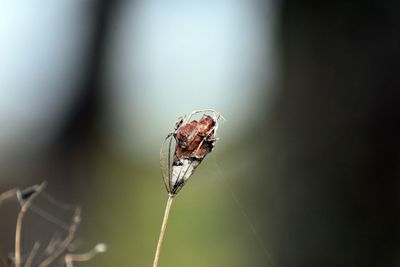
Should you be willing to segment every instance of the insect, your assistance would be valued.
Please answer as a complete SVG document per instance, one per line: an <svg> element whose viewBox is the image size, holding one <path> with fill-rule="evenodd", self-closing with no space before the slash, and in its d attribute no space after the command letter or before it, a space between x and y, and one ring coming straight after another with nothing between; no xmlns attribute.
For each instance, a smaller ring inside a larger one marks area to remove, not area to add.
<svg viewBox="0 0 400 267"><path fill-rule="evenodd" d="M216 135L218 127L218 120L223 117L217 111L210 109L193 111L189 116L183 116L179 118L174 127L174 131L168 134L163 143L160 152L160 167L166 189L170 196L175 196L193 174L195 170L205 157L208 154L214 149L217 139ZM198 120L191 120L193 116L203 112L202 117Z"/></svg>

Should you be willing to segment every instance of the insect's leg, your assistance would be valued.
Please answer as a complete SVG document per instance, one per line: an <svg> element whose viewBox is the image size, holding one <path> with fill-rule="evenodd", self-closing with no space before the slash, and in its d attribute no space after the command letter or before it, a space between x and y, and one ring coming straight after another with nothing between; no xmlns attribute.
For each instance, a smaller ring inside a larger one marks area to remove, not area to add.
<svg viewBox="0 0 400 267"><path fill-rule="evenodd" d="M174 131L175 132L179 129L185 120L186 119L186 115L182 115L184 116L180 116L176 122L175 124Z"/></svg>

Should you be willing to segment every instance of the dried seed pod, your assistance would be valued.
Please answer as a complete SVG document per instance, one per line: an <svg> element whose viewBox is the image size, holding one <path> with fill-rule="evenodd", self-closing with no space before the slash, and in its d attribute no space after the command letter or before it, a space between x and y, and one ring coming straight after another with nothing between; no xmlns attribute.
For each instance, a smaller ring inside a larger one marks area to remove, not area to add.
<svg viewBox="0 0 400 267"><path fill-rule="evenodd" d="M194 111L185 119L180 118L176 124L174 132L168 134L161 148L160 157L160 164L165 185L168 192L171 196L176 195L190 177L191 177L195 170L205 157L209 153L214 149L217 138L216 134L218 127L218 119L222 117L219 113L213 110L201 110L199 111ZM193 115L201 112L205 113L199 120L190 120ZM206 113L211 113L211 116Z"/></svg>

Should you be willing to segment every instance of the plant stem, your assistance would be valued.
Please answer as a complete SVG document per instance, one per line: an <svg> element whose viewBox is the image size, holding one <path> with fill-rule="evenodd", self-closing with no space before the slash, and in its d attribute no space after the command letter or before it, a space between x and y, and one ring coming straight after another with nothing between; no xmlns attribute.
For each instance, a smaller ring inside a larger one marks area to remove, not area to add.
<svg viewBox="0 0 400 267"><path fill-rule="evenodd" d="M24 202L22 202L21 192L17 190L17 195L21 205L20 211L17 218L16 228L15 239L15 265L16 267L20 267L21 265L21 235L23 219L25 215L25 214L31 205L34 199L43 191L47 184L46 182L42 182L35 190L35 192Z"/></svg>
<svg viewBox="0 0 400 267"><path fill-rule="evenodd" d="M163 241L164 235L166 228L171 207L173 199L173 195L169 195L168 198L166 206L163 220L160 233L156 251L153 263L153 267L157 267L162 243Z"/></svg>

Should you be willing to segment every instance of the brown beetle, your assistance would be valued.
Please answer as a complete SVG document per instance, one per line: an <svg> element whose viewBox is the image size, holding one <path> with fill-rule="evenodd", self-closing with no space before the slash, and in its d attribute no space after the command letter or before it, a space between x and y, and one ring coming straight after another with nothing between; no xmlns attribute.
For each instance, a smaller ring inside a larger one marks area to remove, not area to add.
<svg viewBox="0 0 400 267"><path fill-rule="evenodd" d="M217 139L216 134L218 119L222 116L217 112L213 110L201 110L192 112L187 119L179 119L176 125L175 131L167 136L162 146L160 156L161 169L163 174L164 181L167 190L170 195L176 195L193 173L197 167L205 157L209 153L213 150ZM201 112L207 112L212 113L212 116L205 114L198 120L193 120L189 121L192 116ZM163 148L167 143L168 147L167 166L164 165L164 153L167 151ZM174 152L172 150L172 140L174 139L176 143Z"/></svg>

